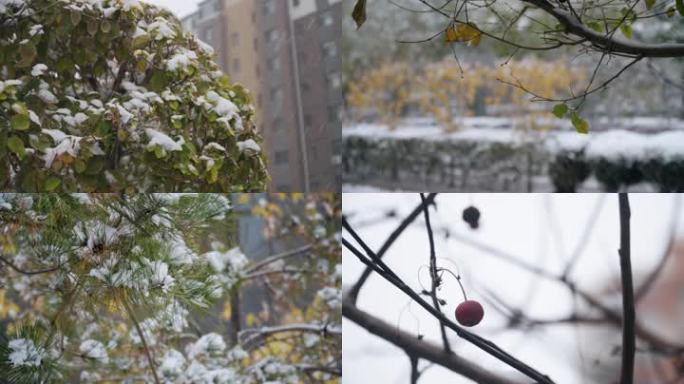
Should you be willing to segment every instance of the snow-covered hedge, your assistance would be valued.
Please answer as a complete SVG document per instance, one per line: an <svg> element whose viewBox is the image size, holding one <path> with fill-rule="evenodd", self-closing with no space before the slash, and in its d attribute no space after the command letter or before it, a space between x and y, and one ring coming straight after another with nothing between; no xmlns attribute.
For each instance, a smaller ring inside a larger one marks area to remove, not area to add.
<svg viewBox="0 0 684 384"><path fill-rule="evenodd" d="M133 0L0 0L0 183L4 190L42 191L184 191L247 191L264 189L267 177L259 137L253 122L253 109L248 91L238 84L232 84L213 61L213 49L183 30L179 21L167 11Z"/></svg>
<svg viewBox="0 0 684 384"><path fill-rule="evenodd" d="M684 131L670 131L649 135L619 130L598 134L593 137L579 137L563 142L560 136L549 148L557 153L550 167L550 176L557 190L562 191L573 191L592 173L606 191L616 191L643 182L653 183L661 192L671 192L684 191Z"/></svg>
<svg viewBox="0 0 684 384"><path fill-rule="evenodd" d="M536 190L539 178L548 178L557 192L572 192L582 187L584 182L593 176L604 190L613 191L644 182L650 183L662 191L684 191L684 131L670 131L654 134L642 134L621 130L616 130L580 135L574 132L528 133L498 128L475 128L453 133L445 133L435 126L418 126L390 131L381 126L361 125L344 130L343 167L345 182L409 189L420 189L430 185L451 190L518 191Z"/></svg>
<svg viewBox="0 0 684 384"><path fill-rule="evenodd" d="M471 130L447 134L443 133L436 127L422 127L414 129L400 129L391 133L378 126L364 125L352 130L345 130L343 144L343 172L345 183L366 183L420 190L430 186L455 190L524 191L532 189L533 178L544 173L548 154L538 150L535 141L519 138L510 131L500 136L500 130L491 129Z"/></svg>

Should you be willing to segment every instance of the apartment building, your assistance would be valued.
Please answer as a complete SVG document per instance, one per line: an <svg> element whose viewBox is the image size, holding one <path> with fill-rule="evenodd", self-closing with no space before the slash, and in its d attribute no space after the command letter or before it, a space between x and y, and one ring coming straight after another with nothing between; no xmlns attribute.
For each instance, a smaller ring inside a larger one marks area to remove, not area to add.
<svg viewBox="0 0 684 384"><path fill-rule="evenodd" d="M338 191L341 187L340 165L341 155L341 116L342 100L340 46L342 11L342 0L204 0L199 6L197 11L183 19L184 26L195 33L199 38L215 48L217 62L233 81L241 83L251 90L257 111L257 123L264 137L272 180L271 190L280 192L299 191Z"/></svg>

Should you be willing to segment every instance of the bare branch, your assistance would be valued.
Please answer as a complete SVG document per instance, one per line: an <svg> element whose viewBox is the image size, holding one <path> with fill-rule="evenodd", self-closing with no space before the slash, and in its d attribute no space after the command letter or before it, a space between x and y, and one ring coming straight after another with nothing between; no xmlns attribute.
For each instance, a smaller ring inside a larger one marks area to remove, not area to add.
<svg viewBox="0 0 684 384"><path fill-rule="evenodd" d="M622 286L623 304L623 336L621 384L633 384L634 380L635 336L635 316L634 293L632 277L631 262L630 225L630 217L631 215L628 196L625 192L618 195L619 201L620 231L620 247L619 251Z"/></svg>
<svg viewBox="0 0 684 384"><path fill-rule="evenodd" d="M345 297L342 308L343 315L369 332L405 350L410 356L427 360L460 374L478 383L487 384L519 384L523 381L511 379L509 375L498 375L454 353L448 353L440 346L425 340L419 339L414 335L401 330L390 324L363 311L356 307L349 297Z"/></svg>

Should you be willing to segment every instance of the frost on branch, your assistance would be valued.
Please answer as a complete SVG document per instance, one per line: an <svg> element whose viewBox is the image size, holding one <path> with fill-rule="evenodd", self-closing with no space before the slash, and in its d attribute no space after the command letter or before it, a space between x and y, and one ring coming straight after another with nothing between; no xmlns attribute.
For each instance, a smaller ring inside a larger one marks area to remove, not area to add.
<svg viewBox="0 0 684 384"><path fill-rule="evenodd" d="M183 29L179 21L168 12L142 2L129 0L14 0L0 2L0 124L4 133L0 136L0 180L5 190L44 191L156 191L263 191L267 179L260 138L255 127L249 92L238 84L232 84L213 61L213 50Z"/></svg>
<svg viewBox="0 0 684 384"><path fill-rule="evenodd" d="M299 194L279 210L274 203L256 204L252 215L267 222L266 234L297 247L258 260L245 254L234 242L235 215L229 195L207 194L4 194L0 194L0 371L9 383L117 382L128 383L218 383L253 384L267 382L292 383L338 383L341 372L341 319L338 301L341 282L339 240L339 198L334 195L302 198ZM230 313L243 313L236 326ZM268 293L253 293L264 286Z"/></svg>

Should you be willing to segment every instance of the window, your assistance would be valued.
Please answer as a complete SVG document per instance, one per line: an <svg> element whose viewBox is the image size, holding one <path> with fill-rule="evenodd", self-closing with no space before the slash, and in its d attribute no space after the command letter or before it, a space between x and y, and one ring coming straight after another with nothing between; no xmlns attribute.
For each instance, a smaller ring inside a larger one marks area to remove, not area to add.
<svg viewBox="0 0 684 384"><path fill-rule="evenodd" d="M233 47L235 47L239 46L240 39L239 38L239 33L235 32L234 31L231 35L231 40Z"/></svg>
<svg viewBox="0 0 684 384"><path fill-rule="evenodd" d="M213 29L214 28L210 27L206 29L205 28L203 35L203 39L206 43L210 43L210 45L213 41Z"/></svg>
<svg viewBox="0 0 684 384"><path fill-rule="evenodd" d="M258 51L258 38L254 38L253 41L253 45L254 51Z"/></svg>
<svg viewBox="0 0 684 384"><path fill-rule="evenodd" d="M276 3L275 5L275 0L265 0L263 6L263 13L267 15L275 13L275 9Z"/></svg>
<svg viewBox="0 0 684 384"><path fill-rule="evenodd" d="M328 86L333 89L337 89L340 88L341 84L341 77L339 72L332 72L327 75Z"/></svg>
<svg viewBox="0 0 684 384"><path fill-rule="evenodd" d="M289 152L288 150L284 150L282 151L276 151L274 156L274 160L276 164L284 164L289 162Z"/></svg>
<svg viewBox="0 0 684 384"><path fill-rule="evenodd" d="M321 14L321 24L324 26L330 26L334 23L334 19L332 14L330 11L326 11Z"/></svg>
<svg viewBox="0 0 684 384"><path fill-rule="evenodd" d="M233 71L237 73L238 72L240 71L240 59L238 58L234 58L232 63Z"/></svg>
<svg viewBox="0 0 684 384"><path fill-rule="evenodd" d="M275 108L280 108L283 100L283 92L282 88L278 87L274 88L272 88L271 91L270 98L272 103Z"/></svg>
<svg viewBox="0 0 684 384"><path fill-rule="evenodd" d="M273 42L277 40L279 36L278 35L278 31L274 29L271 29L267 31L265 36L268 43Z"/></svg>
<svg viewBox="0 0 684 384"><path fill-rule="evenodd" d="M305 114L304 117L304 123L307 128L308 128L312 127L313 123L313 119L311 115L309 114Z"/></svg>
<svg viewBox="0 0 684 384"><path fill-rule="evenodd" d="M337 56L337 47L336 42L332 41L323 44L323 56L327 58L329 58Z"/></svg>
<svg viewBox="0 0 684 384"><path fill-rule="evenodd" d="M268 70L272 72L280 70L280 58L277 56L267 60L267 66Z"/></svg>
<svg viewBox="0 0 684 384"><path fill-rule="evenodd" d="M294 0L292 1L293 7L298 7L300 4L300 0Z"/></svg>

